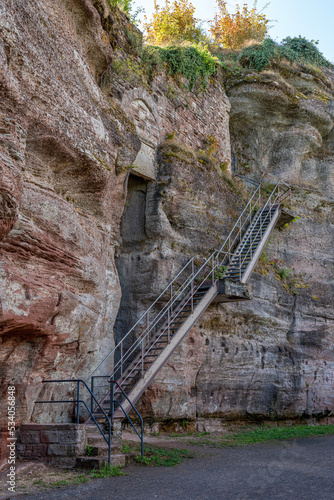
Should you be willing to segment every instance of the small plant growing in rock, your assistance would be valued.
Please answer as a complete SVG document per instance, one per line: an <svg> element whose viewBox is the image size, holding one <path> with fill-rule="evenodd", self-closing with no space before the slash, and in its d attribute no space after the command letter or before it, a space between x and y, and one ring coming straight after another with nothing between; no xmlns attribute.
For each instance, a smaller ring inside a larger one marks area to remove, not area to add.
<svg viewBox="0 0 334 500"><path fill-rule="evenodd" d="M166 139L169 140L173 140L175 137L176 132L174 131L172 132L167 134Z"/></svg>
<svg viewBox="0 0 334 500"><path fill-rule="evenodd" d="M92 456L94 451L94 446L91 446L87 445L86 447L86 451L85 456Z"/></svg>
<svg viewBox="0 0 334 500"><path fill-rule="evenodd" d="M283 268L279 270L278 269L277 273L281 279L285 279L291 276L292 270L287 268Z"/></svg>
<svg viewBox="0 0 334 500"><path fill-rule="evenodd" d="M214 271L214 275L215 279L222 279L224 276L226 270L226 266L220 266Z"/></svg>

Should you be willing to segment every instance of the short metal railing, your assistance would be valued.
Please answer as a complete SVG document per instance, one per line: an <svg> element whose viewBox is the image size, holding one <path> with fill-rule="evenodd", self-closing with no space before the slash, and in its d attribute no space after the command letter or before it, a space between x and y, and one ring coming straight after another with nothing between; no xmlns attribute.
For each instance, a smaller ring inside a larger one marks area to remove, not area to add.
<svg viewBox="0 0 334 500"><path fill-rule="evenodd" d="M124 414L137 434L141 441L141 455L143 458L143 419L137 410L128 398L122 388L117 382L109 379L110 387L114 388L114 384L117 384L118 388L124 395L139 418L141 423L141 433L139 434L127 412L125 411L120 402L116 401L112 396L111 403L112 410L110 419L109 417L85 381L81 379L70 379L66 380L43 380L42 383L76 383L76 398L71 400L60 400L36 401L37 404L45 404L49 403L54 404L69 403L76 404L76 423L80 424L80 404L83 404L108 446L108 465L110 468L111 456L111 428L113 423L114 405L116 402L120 407ZM101 427L95 418L93 409L94 404L100 411L105 418L108 425L108 440L106 437ZM91 401L90 409L85 400L80 399L80 384L83 384L84 387L90 395ZM111 395L115 392L113 389L109 391Z"/></svg>
<svg viewBox="0 0 334 500"><path fill-rule="evenodd" d="M84 380L80 379L70 379L64 380L43 380L42 383L54 383L58 384L63 383L76 383L76 399L70 400L61 400L37 401L34 403L40 404L44 404L49 403L53 404L66 403L72 403L76 404L77 414L77 424L81 423L80 422L80 404L83 404L90 415L90 416L97 427L108 446L108 464L110 468L111 446L111 424L110 420L100 404L95 397ZM88 406L85 401L80 399L80 383L86 388L90 395L92 399L103 414L105 418L108 425L108 440L106 437L98 422L96 420L93 414Z"/></svg>
<svg viewBox="0 0 334 500"><path fill-rule="evenodd" d="M111 414L111 420L113 423L114 413L114 405L117 404L121 409L129 421L132 427L141 441L141 457L143 458L144 454L143 429L143 421L142 417L139 413L118 382L114 380L109 379L110 387L110 392ZM124 409L120 401L114 399L114 386L116 385L125 398L129 403L132 409L136 413L140 420L141 428L140 435L127 413Z"/></svg>
<svg viewBox="0 0 334 500"><path fill-rule="evenodd" d="M212 254L199 268L195 263L195 258L190 259L159 296L121 340L92 373L89 379L108 376L115 380L121 380L123 385L141 365L141 376L145 371L145 359L157 344L163 335L167 335L169 343L171 336L172 324L187 306L193 313L194 307L194 297L201 287L209 284L214 285L224 274L242 239L250 228L249 235L250 248L259 235L263 236L262 231L266 224L270 223L273 208L280 205L291 193L289 186L280 181L269 194L263 194L261 185L257 186L241 214L220 249ZM247 255L239 258L239 279L241 280L247 258L252 250L248 250ZM108 369L107 361L117 353L118 357L111 372ZM260 228L255 229L255 223L260 217ZM136 338L130 342L134 333ZM95 385L94 392L99 388Z"/></svg>
<svg viewBox="0 0 334 500"><path fill-rule="evenodd" d="M132 427L139 438L141 442L141 454L143 457L143 421L142 417L123 389L121 385L117 381L113 380L108 376L92 376L91 379L91 395L93 395L95 388L95 379L105 379L109 387L109 413L111 424L113 424L114 418L115 409L115 405L119 406ZM117 386L118 390L124 397L129 403L132 409L137 415L140 421L141 427L140 434L128 414L124 409L120 400L114 398L115 391L114 388L115 384ZM90 416L96 411L96 405L94 408L95 397L91 397ZM101 408L100 404L97 408Z"/></svg>

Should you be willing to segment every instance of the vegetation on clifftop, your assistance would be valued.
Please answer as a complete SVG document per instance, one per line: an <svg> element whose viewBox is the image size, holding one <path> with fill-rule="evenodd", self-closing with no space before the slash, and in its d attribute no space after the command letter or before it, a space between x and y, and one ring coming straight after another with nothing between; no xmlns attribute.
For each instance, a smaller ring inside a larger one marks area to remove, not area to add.
<svg viewBox="0 0 334 500"><path fill-rule="evenodd" d="M303 37L287 37L280 44L268 37L268 21L263 13L256 10L256 2L251 10L245 5L237 8L234 14L229 14L225 0L217 0L218 12L210 24L210 35L203 30L201 21L194 16L195 9L189 0L165 0L165 4L161 9L155 2L155 10L151 20L144 23L144 39L146 43L142 47L142 40L138 41L135 36L130 37L137 49L134 53L141 57L140 61L136 60L125 62L125 57L121 57L119 63L115 57L114 65L118 67L123 76L129 74L127 78L145 80L149 83L157 73L164 72L176 79L179 86L182 77L188 81L187 85L182 81L182 89L186 86L189 90L205 88L210 77L223 74L238 76L248 70L260 72L269 68L275 69L283 65L286 71L311 73L317 75L318 68L333 68L332 64L324 57L317 47L317 41L310 41ZM119 5L132 19L131 8L131 0L108 0L111 5Z"/></svg>
<svg viewBox="0 0 334 500"><path fill-rule="evenodd" d="M184 76L189 82L189 89L191 90L196 82L200 82L205 87L208 77L216 73L218 60L210 52L207 47L199 46L175 46L163 48L155 46L146 46L143 51L143 63L151 72L161 69L165 69L167 73L173 76Z"/></svg>

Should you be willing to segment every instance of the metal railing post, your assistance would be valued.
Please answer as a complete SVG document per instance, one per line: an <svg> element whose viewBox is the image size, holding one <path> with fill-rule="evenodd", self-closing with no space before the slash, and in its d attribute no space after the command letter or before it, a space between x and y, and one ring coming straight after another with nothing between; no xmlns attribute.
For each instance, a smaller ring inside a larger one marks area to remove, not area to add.
<svg viewBox="0 0 334 500"><path fill-rule="evenodd" d="M147 330L149 333L149 312L147 312ZM150 334L149 335L150 337Z"/></svg>
<svg viewBox="0 0 334 500"><path fill-rule="evenodd" d="M143 339L141 344L142 346L141 366L142 377L144 374L144 346Z"/></svg>
<svg viewBox="0 0 334 500"><path fill-rule="evenodd" d="M170 309L168 308L167 316L168 316L167 320L168 324L168 344L170 341Z"/></svg>
<svg viewBox="0 0 334 500"><path fill-rule="evenodd" d="M91 394L92 392L91 397L91 412L93 412L93 402L94 386L94 376L92 376L91 379Z"/></svg>
<svg viewBox="0 0 334 500"><path fill-rule="evenodd" d="M214 264L214 260L212 255L212 282L214 285L214 266L215 268Z"/></svg>
<svg viewBox="0 0 334 500"><path fill-rule="evenodd" d="M80 405L80 381L77 381L77 424L79 424L79 415L80 409L79 411Z"/></svg>
<svg viewBox="0 0 334 500"><path fill-rule="evenodd" d="M108 466L110 469L111 461L111 424L109 420L108 425L109 423L108 428Z"/></svg>
<svg viewBox="0 0 334 500"><path fill-rule="evenodd" d="M144 455L144 450L143 435L143 421L141 418L141 455L142 459Z"/></svg>
<svg viewBox="0 0 334 500"><path fill-rule="evenodd" d="M110 412L111 422L113 425L114 409L114 385L113 381L110 381Z"/></svg>
<svg viewBox="0 0 334 500"><path fill-rule="evenodd" d="M120 365L121 372L121 377L123 374L123 343L122 341L120 346L121 350L121 364L120 362L121 366Z"/></svg>

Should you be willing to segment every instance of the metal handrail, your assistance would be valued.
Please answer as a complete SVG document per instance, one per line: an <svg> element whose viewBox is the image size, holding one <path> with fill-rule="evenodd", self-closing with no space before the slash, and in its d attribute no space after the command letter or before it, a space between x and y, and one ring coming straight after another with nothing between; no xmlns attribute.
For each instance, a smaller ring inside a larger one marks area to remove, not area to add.
<svg viewBox="0 0 334 500"><path fill-rule="evenodd" d="M110 385L111 383L111 387L113 387L113 385L117 385L117 386L130 404L131 407L135 412L139 418L141 423L141 434L139 434L137 430L133 424L127 413L120 402L111 398L110 399L111 404L117 403L125 415L128 419L131 425L140 439L141 441L141 453L142 459L144 454L143 445L143 419L123 389L117 381L110 379L109 380ZM113 406L112 408L112 422L113 420ZM111 392L114 393L114 391Z"/></svg>
<svg viewBox="0 0 334 500"><path fill-rule="evenodd" d="M270 206L269 213L276 202L280 204L287 193L291 193L290 187L280 180L274 188L265 203L261 207L261 184L258 185L223 244L218 251L213 252L200 268L195 273L194 266L194 257L187 263L153 303L123 338L93 372L92 377L103 364L117 349L121 350L120 357L109 376L113 378L119 369L123 380L126 381L140 362L143 368L144 358L158 340L166 331L175 320L186 304L191 303L193 308L193 297L196 292L208 280L214 284L217 280L216 273L224 266L228 265L235 251L245 234L249 225L254 224L247 239L252 244L254 240L255 221L262 216L264 210ZM147 316L147 325L130 347L123 352L124 341L135 328ZM149 321L148 314L170 288L170 298L158 312ZM177 291L173 293L173 283L188 269L188 275L179 287ZM128 371L126 364L134 353L139 353L133 361L135 365ZM239 275L241 281L241 273L245 258L239 257ZM189 295L184 305L181 308L180 303ZM261 223L261 228L268 217L268 213ZM160 324L160 334L157 335L156 329ZM156 334L152 342L151 338L152 332ZM209 271L204 270L210 265ZM137 352L141 347L141 353ZM225 267L223 274L227 271ZM200 283L196 283L199 279ZM125 365L125 373L123 368Z"/></svg>
<svg viewBox="0 0 334 500"><path fill-rule="evenodd" d="M136 349L146 341L155 325L153 325L150 330L146 332L146 334L138 338L123 357L115 366L111 375L114 376L118 369L121 362L123 363L128 360L131 355L136 351ZM186 286L183 287L191 285L191 282L195 280L199 275L200 273L210 261L213 258L210 256L201 267L196 274L191 277L185 282ZM173 300L169 307L172 307L172 305L179 302L182 292L180 292ZM168 325L164 328L159 336L155 338L155 344L159 338L164 334ZM127 375L123 382L130 376L133 370L138 366L138 362ZM173 320L176 318L180 311L177 311L177 314L173 316ZM200 286L197 286L194 292L195 294ZM141 356L145 356L150 349ZM107 377L100 376L97 378L105 378ZM184 307L183 305L181 312ZM149 347L152 348L152 345Z"/></svg>
<svg viewBox="0 0 334 500"><path fill-rule="evenodd" d="M191 258L188 262L179 272L172 281L168 284L164 290L145 312L115 347L110 352L92 373L87 380L88 381L115 352L118 349L123 347L125 341L134 330L137 325L147 316L154 306L171 287L176 280L193 262L195 258ZM230 239L235 229L240 225L241 230L249 219L249 215L241 225L242 218L248 211L251 206L253 199L255 199L260 190L260 184L248 202L242 213L233 227L218 253L219 254L228 243L229 245L229 250L234 245L240 233L240 229L231 243ZM117 365L122 365L122 361L126 361L141 343L141 339L147 336L143 332L130 348L132 350L127 352L125 356L122 352L119 362L114 367L113 374L119 366ZM151 330L170 308L169 301L156 316L154 325L149 329ZM181 286L180 288L185 288L195 277L192 270L190 275ZM170 302L173 304L177 301L174 295L174 300L171 298ZM260 202L260 196L258 196L258 201L255 205ZM209 261L212 256L211 256L206 260ZM170 297L173 297L172 292Z"/></svg>
<svg viewBox="0 0 334 500"><path fill-rule="evenodd" d="M117 381L113 380L108 376L92 376L92 392L94 392L94 378L101 378L108 379L108 383L110 383L110 391L109 389L110 399L109 403L110 409L110 414L111 422L113 425L114 415L114 403L118 404L121 409L139 438L140 438L141 442L141 454L143 458L143 421L142 417L128 397L122 387ZM139 434L138 430L137 430L128 414L124 409L120 401L114 399L114 384L116 384L119 389L124 396L129 402L131 407L135 412L139 418L141 423L141 433ZM90 414L94 413L94 409L93 400L91 400L91 407Z"/></svg>
<svg viewBox="0 0 334 500"><path fill-rule="evenodd" d="M102 361L94 371L90 375L87 380L89 380L97 371L102 365L116 350L124 341L136 327L150 311L154 306L163 296L176 280L194 260L193 256L187 263L161 293L158 297L145 312L131 328L123 338Z"/></svg>
<svg viewBox="0 0 334 500"><path fill-rule="evenodd" d="M94 395L89 388L84 380L80 379L70 379L66 380L43 380L42 383L70 383L77 382L77 396L76 400L71 400L57 401L53 400L49 401L36 401L35 403L41 404L42 403L77 403L77 424L79 424L80 403L83 403L91 416L103 437L108 445L108 465L110 468L111 446L111 423L107 415L100 404L97 400ZM101 429L98 423L84 400L80 400L80 384L81 382L88 391L98 406L102 411L108 423L108 430L109 440L107 440L104 433Z"/></svg>

